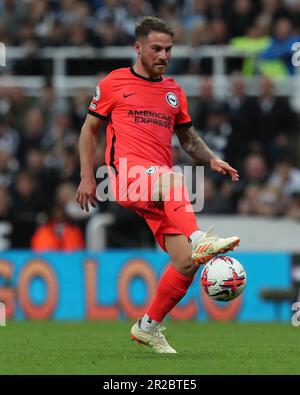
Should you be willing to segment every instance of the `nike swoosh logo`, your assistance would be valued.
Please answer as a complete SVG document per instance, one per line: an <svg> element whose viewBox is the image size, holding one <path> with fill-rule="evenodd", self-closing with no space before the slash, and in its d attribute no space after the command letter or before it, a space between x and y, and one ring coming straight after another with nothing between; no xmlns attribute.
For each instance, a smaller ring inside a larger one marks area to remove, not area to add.
<svg viewBox="0 0 300 395"><path fill-rule="evenodd" d="M126 94L128 95L124 94L123 97L126 98L130 96L134 95L137 93L132 93L130 94Z"/></svg>
<svg viewBox="0 0 300 395"><path fill-rule="evenodd" d="M180 208L185 206L185 204L183 204L179 206L175 208L174 207L174 211L176 211Z"/></svg>

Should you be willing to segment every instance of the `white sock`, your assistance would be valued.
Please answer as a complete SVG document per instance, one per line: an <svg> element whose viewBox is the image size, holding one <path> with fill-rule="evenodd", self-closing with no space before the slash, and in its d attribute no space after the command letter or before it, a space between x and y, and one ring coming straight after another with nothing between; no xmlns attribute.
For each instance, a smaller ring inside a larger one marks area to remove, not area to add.
<svg viewBox="0 0 300 395"><path fill-rule="evenodd" d="M149 331L150 332L154 330L160 323L160 322L153 320L146 314L145 314L140 321L139 325L141 330L145 331Z"/></svg>
<svg viewBox="0 0 300 395"><path fill-rule="evenodd" d="M205 232L204 232L200 230L196 230L198 231L194 231L189 237L190 243L191 241L192 248L195 248L200 239L202 238Z"/></svg>

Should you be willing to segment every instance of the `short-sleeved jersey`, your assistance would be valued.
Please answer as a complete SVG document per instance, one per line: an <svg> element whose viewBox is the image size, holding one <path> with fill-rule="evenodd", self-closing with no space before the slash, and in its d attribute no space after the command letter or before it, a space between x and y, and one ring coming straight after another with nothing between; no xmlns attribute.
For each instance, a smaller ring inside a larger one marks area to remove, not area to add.
<svg viewBox="0 0 300 395"><path fill-rule="evenodd" d="M188 113L186 97L181 87L171 78L149 79L135 73L134 68L121 68L112 72L99 82L88 111L91 115L108 120L107 131L107 145L105 157L106 164L118 170L119 158L126 158L129 165L141 165L149 163L161 166L172 167L172 151L171 140L175 125L191 124L191 118Z"/></svg>

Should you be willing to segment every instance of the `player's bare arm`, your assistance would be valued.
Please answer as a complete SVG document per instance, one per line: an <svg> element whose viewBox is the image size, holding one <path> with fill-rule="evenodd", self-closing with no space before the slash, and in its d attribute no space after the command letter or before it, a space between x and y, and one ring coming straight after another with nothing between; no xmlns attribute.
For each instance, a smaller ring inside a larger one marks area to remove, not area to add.
<svg viewBox="0 0 300 395"><path fill-rule="evenodd" d="M102 120L96 117L89 115L88 114L82 128L79 140L79 151L81 170L81 181L77 191L76 198L82 210L89 211L89 203L94 207L96 207L96 198L95 200L97 186L93 170L94 166L94 162L95 154L97 143L97 138Z"/></svg>
<svg viewBox="0 0 300 395"><path fill-rule="evenodd" d="M239 175L237 170L232 167L226 162L217 157L201 138L196 131L193 126L181 126L177 126L175 130L178 137L180 143L183 148L192 158L205 165L209 165L213 170L225 175L225 174L229 174L233 182L239 181Z"/></svg>

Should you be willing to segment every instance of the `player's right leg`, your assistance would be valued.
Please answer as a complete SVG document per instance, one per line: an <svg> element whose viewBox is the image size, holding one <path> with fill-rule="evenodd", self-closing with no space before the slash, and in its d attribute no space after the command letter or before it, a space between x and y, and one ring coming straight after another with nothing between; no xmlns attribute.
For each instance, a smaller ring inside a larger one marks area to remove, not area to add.
<svg viewBox="0 0 300 395"><path fill-rule="evenodd" d="M141 326L141 319L135 323L131 329L131 339L141 344L148 346L152 348L154 352L159 353L166 353L168 354L173 353L177 353L175 349L170 346L165 337L161 332L166 329L163 325L158 324L151 330L144 330Z"/></svg>
<svg viewBox="0 0 300 395"><path fill-rule="evenodd" d="M202 265L220 253L225 253L230 250L232 250L238 245L240 241L239 237L235 236L227 238L221 238L211 232L211 228L206 232L201 231L198 225L196 217L189 199L187 190L184 184L184 179L182 175L170 172L164 172L158 177L153 186L153 196L155 200L163 201L165 213L169 220L177 227L178 227L191 243L192 251L192 261L195 266Z"/></svg>
<svg viewBox="0 0 300 395"><path fill-rule="evenodd" d="M164 244L166 250L170 256L172 262L163 274L158 284L154 298L146 313L131 329L131 336L133 340L148 346L158 353L176 353L175 349L169 345L165 337L161 332L164 328L161 324L166 315L172 310L185 295L193 280L194 275L197 269L191 260L191 247L184 235L176 234L166 234Z"/></svg>

